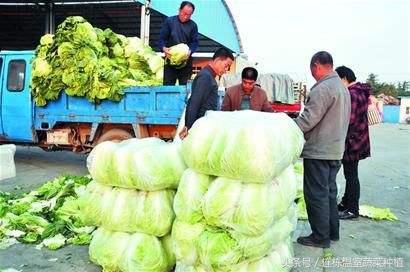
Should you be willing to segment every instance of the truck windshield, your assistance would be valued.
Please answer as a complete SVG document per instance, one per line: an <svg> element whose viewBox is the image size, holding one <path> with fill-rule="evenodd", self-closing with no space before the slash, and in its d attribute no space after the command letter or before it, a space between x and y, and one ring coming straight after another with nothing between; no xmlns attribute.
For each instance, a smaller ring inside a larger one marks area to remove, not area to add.
<svg viewBox="0 0 410 272"><path fill-rule="evenodd" d="M19 92L23 90L24 88L25 70L26 62L23 60L12 60L14 61L10 61L8 69L7 88L9 91L14 92Z"/></svg>

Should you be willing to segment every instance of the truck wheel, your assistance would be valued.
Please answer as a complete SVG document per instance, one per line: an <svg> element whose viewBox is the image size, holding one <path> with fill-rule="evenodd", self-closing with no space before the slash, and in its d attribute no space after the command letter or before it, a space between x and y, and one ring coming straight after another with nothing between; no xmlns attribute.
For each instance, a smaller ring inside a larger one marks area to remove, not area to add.
<svg viewBox="0 0 410 272"><path fill-rule="evenodd" d="M128 139L133 138L133 136L127 131L120 129L111 129L103 134L98 140L97 143L98 144L105 141L110 141L119 142Z"/></svg>

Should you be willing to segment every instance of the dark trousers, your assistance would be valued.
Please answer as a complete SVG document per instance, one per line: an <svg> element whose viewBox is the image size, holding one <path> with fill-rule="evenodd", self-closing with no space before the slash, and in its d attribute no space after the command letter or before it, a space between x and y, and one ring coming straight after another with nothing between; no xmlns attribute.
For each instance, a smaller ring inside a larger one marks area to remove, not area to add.
<svg viewBox="0 0 410 272"><path fill-rule="evenodd" d="M344 174L346 182L345 192L341 202L344 207L350 212L355 214L359 214L359 208L360 188L360 184L358 174L358 165L359 161L346 161L342 160Z"/></svg>
<svg viewBox="0 0 410 272"><path fill-rule="evenodd" d="M189 59L185 67L178 69L173 66L172 66L165 64L164 68L163 83L165 85L175 85L177 80L179 85L186 85L188 80L191 78L192 74L192 59Z"/></svg>
<svg viewBox="0 0 410 272"><path fill-rule="evenodd" d="M305 159L303 160L304 170L304 194L309 222L311 227L314 238L320 241L327 242L331 239L339 238L339 222L337 204L337 193L336 176L341 166L341 162L337 160L327 160Z"/></svg>

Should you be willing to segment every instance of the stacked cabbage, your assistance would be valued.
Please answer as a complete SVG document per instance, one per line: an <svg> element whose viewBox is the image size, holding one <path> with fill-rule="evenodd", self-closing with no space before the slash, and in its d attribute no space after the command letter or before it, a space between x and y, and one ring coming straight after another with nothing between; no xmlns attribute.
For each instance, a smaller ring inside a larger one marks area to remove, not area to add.
<svg viewBox="0 0 410 272"><path fill-rule="evenodd" d="M156 138L146 138L144 139L130 139L119 143L111 142L103 142L94 148L87 160L88 167L94 181L89 184L81 202L83 216L88 225L94 225L100 227L95 233L91 242L89 251L91 260L108 271L170 271L176 263L170 239L170 234L175 215L172 207L176 188L186 167L180 152L180 144L175 143L170 144Z"/></svg>
<svg viewBox="0 0 410 272"><path fill-rule="evenodd" d="M36 50L32 64L31 93L37 106L45 106L49 100L57 100L63 90L67 95L85 97L92 103L98 103L103 100L120 101L124 95L124 88L131 86L154 86L162 84L163 64L163 59L154 52L151 47L144 45L143 41L136 37L128 37L115 33L109 28L104 30L94 27L81 16L69 16L57 27L55 35L47 34L41 37L40 42Z"/></svg>
<svg viewBox="0 0 410 272"><path fill-rule="evenodd" d="M297 205L297 209L298 219L303 220L307 220L308 218L306 209L306 205L304 197L303 188L303 163L302 161L298 161L294 166L295 173L297 178L297 194L295 200L295 201Z"/></svg>
<svg viewBox="0 0 410 272"><path fill-rule="evenodd" d="M292 254L290 235L295 227L297 217L294 202L296 195L296 178L293 165L303 149L303 134L287 115L247 111L239 112L210 112L204 117L198 120L191 129L188 137L182 142L182 154L189 168L183 174L174 202L174 208L177 218L173 226L172 235L177 263L176 271L287 271L285 265Z"/></svg>

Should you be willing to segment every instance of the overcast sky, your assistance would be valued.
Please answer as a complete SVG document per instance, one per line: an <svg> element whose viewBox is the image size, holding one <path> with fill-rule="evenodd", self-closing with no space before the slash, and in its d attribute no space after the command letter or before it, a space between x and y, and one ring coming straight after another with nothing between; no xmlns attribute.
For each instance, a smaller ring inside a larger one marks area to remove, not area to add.
<svg viewBox="0 0 410 272"><path fill-rule="evenodd" d="M353 69L359 81L365 81L369 73L374 73L378 75L380 80L390 82L410 80L410 1L405 0L282 0L226 0L233 14L239 30L245 52L251 61L258 62L258 69L263 72L288 73L295 81L304 80L311 84L314 82L309 70L310 57L317 51L326 50L332 54L335 66L345 65Z"/></svg>

